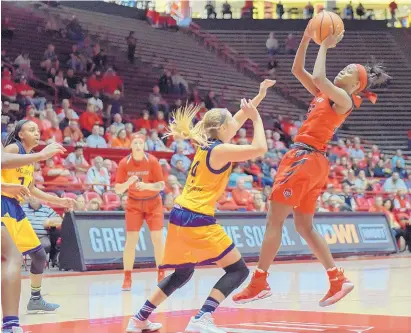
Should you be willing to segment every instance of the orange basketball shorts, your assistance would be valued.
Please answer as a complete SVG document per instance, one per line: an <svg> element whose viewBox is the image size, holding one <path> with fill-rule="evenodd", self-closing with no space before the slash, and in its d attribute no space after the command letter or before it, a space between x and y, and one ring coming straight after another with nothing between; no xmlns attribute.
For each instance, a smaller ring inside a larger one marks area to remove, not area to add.
<svg viewBox="0 0 411 333"><path fill-rule="evenodd" d="M293 206L299 213L314 214L316 207L316 202L322 190L327 183L329 170L329 163L327 158L322 153L298 148L295 148L288 151L284 156L279 166L274 182L270 200Z"/></svg>
<svg viewBox="0 0 411 333"><path fill-rule="evenodd" d="M145 220L150 231L160 231L163 227L164 214L161 196L157 195L156 197L147 199L135 199L128 197L126 208L125 216L126 226L126 231L129 232L139 232Z"/></svg>

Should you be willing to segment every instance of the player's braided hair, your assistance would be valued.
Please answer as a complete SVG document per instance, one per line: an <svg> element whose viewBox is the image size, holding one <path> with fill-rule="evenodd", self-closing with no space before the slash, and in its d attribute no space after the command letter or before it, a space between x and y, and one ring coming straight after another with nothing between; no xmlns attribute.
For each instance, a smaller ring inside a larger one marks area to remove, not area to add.
<svg viewBox="0 0 411 333"><path fill-rule="evenodd" d="M22 128L26 123L30 122L30 120L24 119L19 121L18 121L15 126L15 128L6 138L3 143L4 147L5 147L11 144L16 143L16 141L19 141L20 142L19 134L22 129Z"/></svg>

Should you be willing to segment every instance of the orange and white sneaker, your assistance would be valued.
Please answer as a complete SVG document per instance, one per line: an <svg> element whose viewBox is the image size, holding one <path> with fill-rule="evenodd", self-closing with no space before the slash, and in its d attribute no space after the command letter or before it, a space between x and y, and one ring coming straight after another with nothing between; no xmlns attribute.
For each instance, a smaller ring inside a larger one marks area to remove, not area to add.
<svg viewBox="0 0 411 333"><path fill-rule="evenodd" d="M333 267L335 268L326 271L328 275L330 283L330 288L326 295L320 300L319 305L323 307L329 306L336 303L348 294L354 289L354 284L344 276L344 272L342 268Z"/></svg>
<svg viewBox="0 0 411 333"><path fill-rule="evenodd" d="M238 304L243 304L262 299L272 296L271 288L267 282L268 273L260 270L256 270L253 275L251 280L248 286L242 291L232 296L233 301Z"/></svg>
<svg viewBox="0 0 411 333"><path fill-rule="evenodd" d="M161 269L158 269L158 283L160 283L165 277L165 270Z"/></svg>
<svg viewBox="0 0 411 333"><path fill-rule="evenodd" d="M132 285L131 272L126 271L124 275L124 279L122 287L122 291L130 291L132 287Z"/></svg>

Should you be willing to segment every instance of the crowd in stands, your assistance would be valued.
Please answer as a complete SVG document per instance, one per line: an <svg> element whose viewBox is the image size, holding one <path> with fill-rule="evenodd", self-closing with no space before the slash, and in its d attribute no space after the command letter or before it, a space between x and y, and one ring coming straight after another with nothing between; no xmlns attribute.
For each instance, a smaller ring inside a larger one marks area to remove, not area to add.
<svg viewBox="0 0 411 333"><path fill-rule="evenodd" d="M50 33L69 36L74 43L70 53L65 56L49 44L40 63L34 65L30 60L30 55L22 51L14 60L7 54L7 50L2 50L2 121L1 134L3 139L14 130L15 121L28 118L37 124L41 132L41 145L55 142L74 147L74 151L65 157L59 156L35 165L35 180L39 186L56 195L75 197L77 204L76 209L82 211L123 210L128 196L117 197L112 188L118 163L101 155L89 161L84 157L84 148L98 148L129 149L131 136L138 131L147 137L145 149L149 153L170 152L171 159L160 159L166 187L162 194L165 212L171 210L186 181L195 147L188 141L163 138L171 112L188 101L202 106L196 121L209 109L224 106L224 97L218 98L212 90L205 97L195 88L191 89L186 81L176 69L165 69L159 81L147 98L147 109L141 111L141 116L133 119L124 113L122 99L125 88L122 80L98 44L93 44L83 33L77 21L74 17L63 30L50 19L46 27ZM411 223L411 171L400 149L393 158L389 158L375 145L367 152L359 137L347 140L339 139L337 145L330 145L327 154L331 167L328 184L318 201L318 211L371 211L386 212L396 236L401 236L405 226ZM301 125L301 121L293 121L284 115L266 122L266 132L268 151L263 157L234 165L227 189L218 202L217 209L221 211L244 211L265 212L278 166ZM32 87L32 65L42 69L49 85L57 89L58 104L54 105L40 90ZM251 143L250 133L244 127L233 140L233 144L243 145ZM272 56L281 50L273 32L267 42L267 50ZM135 51L136 41L132 33L127 37L128 49L128 59L132 64L131 50ZM285 52L294 53L296 46L295 37L290 35L285 43ZM77 97L87 102L84 109L73 108ZM45 214L52 213L36 203L30 202L27 209L43 209ZM171 106L163 96L175 98L175 103Z"/></svg>

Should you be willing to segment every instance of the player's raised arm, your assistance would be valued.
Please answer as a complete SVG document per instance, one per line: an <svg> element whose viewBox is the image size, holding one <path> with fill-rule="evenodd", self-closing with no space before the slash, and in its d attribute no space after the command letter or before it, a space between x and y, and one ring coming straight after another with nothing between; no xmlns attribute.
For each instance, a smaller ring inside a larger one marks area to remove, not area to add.
<svg viewBox="0 0 411 333"><path fill-rule="evenodd" d="M276 82L277 81L273 80L266 79L260 83L259 93L252 99L252 104L257 108L261 102L266 96L266 95L268 88L273 87ZM244 124L248 118L247 113L242 109L241 109L233 116L235 123L236 121L236 131L238 131Z"/></svg>
<svg viewBox="0 0 411 333"><path fill-rule="evenodd" d="M267 150L267 145L263 123L263 122L256 108L250 100L247 102L244 98L241 102L242 109L245 113L253 122L253 126L254 134L252 142L250 145L237 145L225 143L218 146L213 150L211 157L214 162L222 166L229 162L236 162L249 160L263 155Z"/></svg>
<svg viewBox="0 0 411 333"><path fill-rule="evenodd" d="M47 146L41 151L37 153L21 155L18 155L18 147L14 145L10 145L3 149L1 157L1 164L2 168L11 169L21 167L25 165L34 163L40 161L49 159L55 155L64 153L66 150L64 147L57 143L52 143Z"/></svg>
<svg viewBox="0 0 411 333"><path fill-rule="evenodd" d="M345 90L334 85L331 81L327 79L326 74L326 58L327 52L329 48L334 48L342 39L344 35L344 31L337 36L333 35L328 36L322 43L319 50L314 67L313 74L313 81L317 88L336 104L335 109L339 110L344 110L345 113L352 108L352 100Z"/></svg>
<svg viewBox="0 0 411 333"><path fill-rule="evenodd" d="M313 77L305 68L305 64L306 52L308 48L311 38L308 34L307 30L310 24L309 22L303 36L303 37L297 50L292 69L293 74L300 82L311 94L315 96L318 92L317 88L313 81Z"/></svg>

